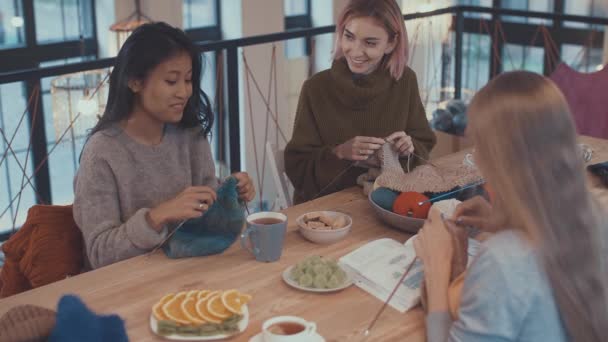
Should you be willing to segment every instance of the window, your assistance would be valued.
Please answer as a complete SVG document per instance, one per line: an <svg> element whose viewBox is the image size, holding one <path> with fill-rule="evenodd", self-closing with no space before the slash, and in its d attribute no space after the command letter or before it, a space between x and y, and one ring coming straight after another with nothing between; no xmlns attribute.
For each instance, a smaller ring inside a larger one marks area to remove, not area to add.
<svg viewBox="0 0 608 342"><path fill-rule="evenodd" d="M24 84L19 82L0 85L0 127L4 134L0 139L0 186L0 230L0 234L12 231L14 221L16 226L20 226L25 220L29 207L36 203L33 187L23 177L22 167L26 169L26 176L30 177L34 169L31 158L26 162L27 150L29 143L29 133L28 120L27 116L21 122L21 116L26 108L27 96ZM11 142L11 149L9 149L7 141Z"/></svg>
<svg viewBox="0 0 608 342"><path fill-rule="evenodd" d="M603 49L597 48L590 48L578 45L563 44L562 49L562 60L574 69L583 72L592 72L600 70L603 66Z"/></svg>
<svg viewBox="0 0 608 342"><path fill-rule="evenodd" d="M456 0L454 4L461 5L477 6L482 7L492 7L493 3L492 4L493 0ZM470 13L465 12L465 17L474 18L481 18L488 19L492 16L488 14Z"/></svg>
<svg viewBox="0 0 608 342"><path fill-rule="evenodd" d="M506 9L523 10L541 12L552 12L554 7L553 0L501 0L501 7ZM504 16L504 21L524 23L541 24L550 25L552 20L548 20L536 18L527 18L519 16Z"/></svg>
<svg viewBox="0 0 608 342"><path fill-rule="evenodd" d="M183 0L183 4L182 8L183 12L183 26L185 30L194 28L209 27L218 25L217 5L216 0Z"/></svg>
<svg viewBox="0 0 608 342"><path fill-rule="evenodd" d="M588 16L604 17L608 17L608 5L605 0L564 0L564 13L566 14ZM583 23L569 22L565 22L564 26L568 27L585 28L589 28L593 25ZM597 29L602 29L602 25L595 25L594 28Z"/></svg>
<svg viewBox="0 0 608 342"><path fill-rule="evenodd" d="M58 146L47 161L47 151L54 147L55 131L53 127L53 114L49 79L29 79L15 83L0 84L0 126L9 138L16 132L15 138L12 143L13 153L9 150L5 140L0 137L0 158L8 150L6 161L0 163L0 237L0 241L7 239L11 230L21 226L30 207L37 203L67 203L72 201L72 188L75 160L83 145L77 138L62 151ZM0 73L67 63L97 57L97 41L94 26L94 0L0 0L0 49L4 49L0 54ZM41 90L36 112L30 111L17 129L20 116L27 107L27 102L39 85ZM27 167L25 174L32 180L23 182L23 167ZM34 139L28 154L30 131ZM30 125L35 115L36 125Z"/></svg>
<svg viewBox="0 0 608 342"><path fill-rule="evenodd" d="M307 1L297 0L284 0L284 5L285 10L284 11L286 16L295 16L304 15L308 14L308 6Z"/></svg>
<svg viewBox="0 0 608 342"><path fill-rule="evenodd" d="M310 0L284 0L285 30L309 28L312 27L312 22L310 14ZM309 40L305 38L298 38L296 39L291 39L286 41L284 46L285 52L285 56L289 59L307 56L309 49Z"/></svg>
<svg viewBox="0 0 608 342"><path fill-rule="evenodd" d="M77 40L81 38L91 38L93 34L92 23L92 8L91 0L34 0L34 8L36 31L36 38L38 43L45 43L62 41Z"/></svg>
<svg viewBox="0 0 608 342"><path fill-rule="evenodd" d="M92 119L87 120L87 116L81 115L74 123L74 129L65 131L67 128L62 125L55 125L55 119L56 115L63 115L66 119L65 125L66 127L69 119L67 113L57 113L58 108L53 108L53 100L50 92L51 88L51 81L56 77L48 77L41 80L41 90L43 110L45 114L45 129L47 140L47 153L49 153L48 163L51 182L51 196L53 200L53 204L68 204L73 202L73 180L79 164L79 157L86 140L87 130L91 128L96 120ZM63 60L41 63L41 67L66 64L81 61L89 59L85 57L76 57ZM88 84L98 84L102 79L91 79ZM59 143L57 141L64 132L67 132ZM103 103L107 100L103 98Z"/></svg>
<svg viewBox="0 0 608 342"><path fill-rule="evenodd" d="M489 36L480 34L465 34L463 38L463 80L462 85L463 89L467 89L473 91L477 91L487 83L489 79L491 42Z"/></svg>
<svg viewBox="0 0 608 342"><path fill-rule="evenodd" d="M544 69L544 49L539 47L534 47L509 44L505 44L503 48L503 71L522 70L526 70L542 74Z"/></svg>
<svg viewBox="0 0 608 342"><path fill-rule="evenodd" d="M19 46L25 42L23 29L24 25L24 20L22 14L21 1L0 1L0 49L2 49Z"/></svg>

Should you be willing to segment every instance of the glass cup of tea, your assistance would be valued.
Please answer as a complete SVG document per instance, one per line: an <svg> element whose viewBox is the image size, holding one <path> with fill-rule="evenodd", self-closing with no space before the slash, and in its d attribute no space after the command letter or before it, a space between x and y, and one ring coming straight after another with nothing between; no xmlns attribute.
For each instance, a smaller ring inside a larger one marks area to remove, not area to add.
<svg viewBox="0 0 608 342"><path fill-rule="evenodd" d="M287 225L287 218L284 214L276 212L260 212L249 215L246 220L248 226L241 235L241 243L242 247L251 252L258 261L267 262L271 262L279 260L282 252Z"/></svg>
<svg viewBox="0 0 608 342"><path fill-rule="evenodd" d="M316 324L295 316L279 316L266 320L262 326L262 334L264 342L310 342L316 333Z"/></svg>

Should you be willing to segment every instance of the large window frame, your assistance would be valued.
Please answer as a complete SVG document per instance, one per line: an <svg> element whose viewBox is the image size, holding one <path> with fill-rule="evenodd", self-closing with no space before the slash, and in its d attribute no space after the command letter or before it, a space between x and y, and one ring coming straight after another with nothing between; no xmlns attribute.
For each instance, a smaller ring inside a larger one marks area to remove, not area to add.
<svg viewBox="0 0 608 342"><path fill-rule="evenodd" d="M85 56L98 58L98 50L95 5L96 0L90 0L90 14L91 36L89 37L58 42L38 43L36 35L36 24L34 8L34 0L14 0L22 3L24 27L24 44L18 47L5 49L0 49L0 73L9 73L17 71L38 69L41 63L58 60ZM47 157L47 135L44 122L46 122L45 115L49 116L52 113L45 113L43 105L34 106L33 100L28 109L28 129L33 137L31 149L32 168L39 169L32 180L38 194L36 198L36 204L48 204L52 203L50 176ZM36 88L41 89L41 78L30 78L23 81L27 98L31 98ZM0 241L7 240L11 233L0 233ZM35 116L37 124L30 127ZM17 112L10 115L19 115Z"/></svg>

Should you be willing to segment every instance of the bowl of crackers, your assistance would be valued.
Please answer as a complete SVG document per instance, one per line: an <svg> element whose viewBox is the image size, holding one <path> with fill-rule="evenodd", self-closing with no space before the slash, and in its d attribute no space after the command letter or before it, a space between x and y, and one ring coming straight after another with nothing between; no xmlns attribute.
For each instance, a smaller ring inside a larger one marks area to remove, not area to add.
<svg viewBox="0 0 608 342"><path fill-rule="evenodd" d="M352 218L349 216L343 213L331 211L316 211L314 212L310 212L300 216L296 220L300 233L307 239L312 242L320 244L329 244L334 243L342 239L350 232L352 224Z"/></svg>

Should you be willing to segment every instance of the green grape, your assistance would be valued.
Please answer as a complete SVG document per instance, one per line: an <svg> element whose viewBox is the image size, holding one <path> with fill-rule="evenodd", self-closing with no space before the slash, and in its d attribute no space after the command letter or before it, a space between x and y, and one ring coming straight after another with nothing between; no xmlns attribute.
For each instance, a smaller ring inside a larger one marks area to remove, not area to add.
<svg viewBox="0 0 608 342"><path fill-rule="evenodd" d="M303 274L297 281L299 286L306 287L311 287L313 284L313 277L308 274Z"/></svg>
<svg viewBox="0 0 608 342"><path fill-rule="evenodd" d="M332 274L338 279L340 283L343 283L346 279L347 277L346 272L339 268Z"/></svg>
<svg viewBox="0 0 608 342"><path fill-rule="evenodd" d="M313 283L313 287L316 288L320 289L327 288L327 279L325 275L320 275L315 276Z"/></svg>
<svg viewBox="0 0 608 342"><path fill-rule="evenodd" d="M291 270L290 275L291 279L295 280L296 282L303 274L304 276L304 270L300 267L295 267Z"/></svg>
<svg viewBox="0 0 608 342"><path fill-rule="evenodd" d="M338 278L336 275L332 275L329 279L327 283L327 287L330 288L335 288L339 287L342 283Z"/></svg>
<svg viewBox="0 0 608 342"><path fill-rule="evenodd" d="M312 268L316 276L320 275L325 276L329 275L331 272L330 268L327 265L323 264L317 264Z"/></svg>

